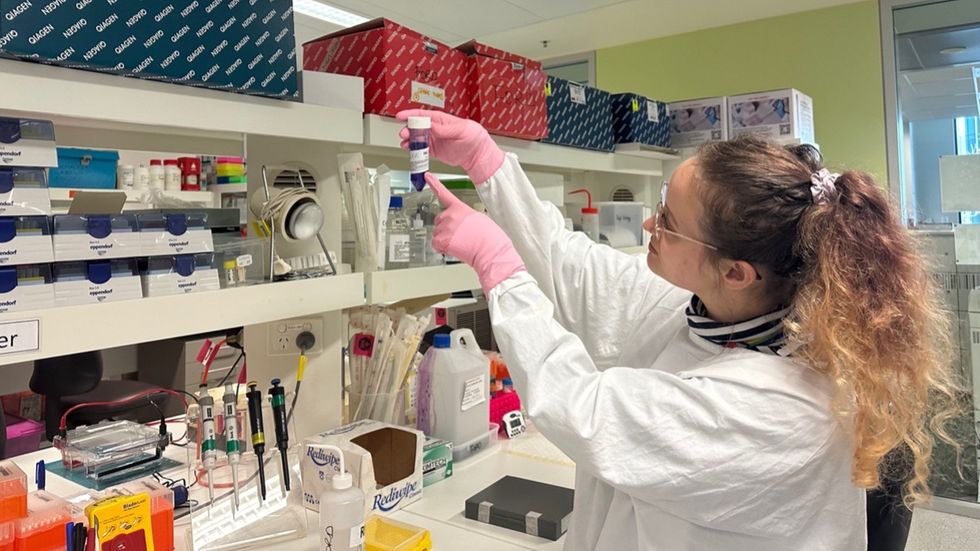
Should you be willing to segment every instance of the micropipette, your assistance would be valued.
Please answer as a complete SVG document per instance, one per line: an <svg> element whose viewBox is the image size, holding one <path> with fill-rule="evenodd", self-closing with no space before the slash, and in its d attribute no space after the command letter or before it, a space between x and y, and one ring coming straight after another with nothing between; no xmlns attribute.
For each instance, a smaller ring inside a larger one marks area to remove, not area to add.
<svg viewBox="0 0 980 551"><path fill-rule="evenodd" d="M238 466L241 455L241 449L237 429L237 420L236 409L237 395L235 394L233 385L229 384L225 386L225 392L223 396L224 411L223 416L224 429L226 440L226 450L232 473L232 480L235 504L236 510L239 506Z"/></svg>
<svg viewBox="0 0 980 551"><path fill-rule="evenodd" d="M276 447L279 448L284 480L283 483L283 497L290 489L289 472L288 455L287 457L288 445L288 439L287 418L285 402L285 390L280 384L279 378L271 380L272 387L269 391L273 413L274 426L276 435Z"/></svg>
<svg viewBox="0 0 980 551"><path fill-rule="evenodd" d="M214 500L213 491L213 480L212 473L216 463L217 454L216 445L216 437L214 413L213 409L214 405L214 400L207 391L206 385L201 385L199 392L199 403L201 411L201 421L202 429L201 450L202 462L206 472L209 497L209 509Z"/></svg>
<svg viewBox="0 0 980 551"><path fill-rule="evenodd" d="M249 390L246 394L250 421L252 447L257 459L259 479L259 486L262 500L266 499L266 482L264 470L264 462L263 458L265 446L264 430L262 412L262 402L261 391L257 390L257 382L251 381L246 384Z"/></svg>

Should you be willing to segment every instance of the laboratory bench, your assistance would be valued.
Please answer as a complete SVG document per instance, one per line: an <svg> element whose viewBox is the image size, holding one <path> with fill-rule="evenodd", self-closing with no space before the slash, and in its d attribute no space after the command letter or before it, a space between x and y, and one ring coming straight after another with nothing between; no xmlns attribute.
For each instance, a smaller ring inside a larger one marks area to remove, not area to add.
<svg viewBox="0 0 980 551"><path fill-rule="evenodd" d="M531 426L527 432L514 440L501 440L484 452L454 465L454 471L451 477L424 489L422 499L386 516L393 519L429 529L435 550L451 550L464 548L468 551L517 551L521 550L558 551L563 547L564 537L555 542L465 518L464 514L465 500L504 476L510 475L571 488L574 484L574 464ZM319 517L312 511L307 511L307 520L312 530L301 540L289 540L266 546L265 550L312 551L321 549L315 532ZM39 460L51 463L60 461L60 452L54 447L11 458L28 476L28 488L33 491L35 466ZM46 490L56 495L66 497L83 492L87 489L50 472L46 478ZM189 551L186 533L190 526L190 516L175 520L175 550ZM171 445L165 454L172 459L186 463L186 449ZM186 464L162 473L174 478L186 478Z"/></svg>

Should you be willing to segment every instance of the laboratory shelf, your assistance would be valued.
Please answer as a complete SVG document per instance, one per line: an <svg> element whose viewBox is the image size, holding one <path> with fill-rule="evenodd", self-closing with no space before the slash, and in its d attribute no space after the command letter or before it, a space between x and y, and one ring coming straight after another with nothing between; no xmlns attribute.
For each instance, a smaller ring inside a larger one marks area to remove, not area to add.
<svg viewBox="0 0 980 551"><path fill-rule="evenodd" d="M675 160L680 158L680 153L677 149L658 147L640 143L616 144L614 151L616 154L635 156L661 160Z"/></svg>
<svg viewBox="0 0 980 551"><path fill-rule="evenodd" d="M39 320L39 350L0 355L0 365L15 363L90 350L98 350L157 340L340 310L364 304L364 279L361 273L257 285L199 293L67 307L27 312L14 312L0 315L0 324L20 321Z"/></svg>
<svg viewBox="0 0 980 551"><path fill-rule="evenodd" d="M382 271L365 274L365 292L368 304L386 304L408 299L431 296L465 290L480 289L480 284L476 274L470 267L464 264L450 265Z"/></svg>
<svg viewBox="0 0 980 551"><path fill-rule="evenodd" d="M242 136L247 134L329 142L360 143L363 137L362 113L348 110L130 78L14 60L0 60L3 84L0 88L0 115L41 118L54 121L59 145L75 145L93 147L111 147L120 132L130 132L126 139L130 149L171 151L153 147L166 147L160 136L181 136L183 151L204 151L215 154L242 154ZM211 142L212 147L199 149L205 142ZM200 145L189 138L204 140ZM93 132L93 129L113 132Z"/></svg>
<svg viewBox="0 0 980 551"><path fill-rule="evenodd" d="M504 150L518 155L522 165L528 168L572 172L586 171L654 176L662 176L662 160L677 158L660 152L643 155L600 152L505 137L494 136L494 140ZM370 114L364 116L364 147L362 151L383 155L393 155L406 156L400 149L399 131L403 127L402 123L393 118Z"/></svg>
<svg viewBox="0 0 980 551"><path fill-rule="evenodd" d="M210 207L215 203L215 194L210 191L163 191L163 196L169 198L176 199L192 203L203 203ZM62 188L49 188L49 193L51 201L56 202L63 202L72 201L77 191L94 192L120 192L124 190L112 189L84 189ZM140 203L143 196L148 194L148 192L135 190L125 190L127 203Z"/></svg>

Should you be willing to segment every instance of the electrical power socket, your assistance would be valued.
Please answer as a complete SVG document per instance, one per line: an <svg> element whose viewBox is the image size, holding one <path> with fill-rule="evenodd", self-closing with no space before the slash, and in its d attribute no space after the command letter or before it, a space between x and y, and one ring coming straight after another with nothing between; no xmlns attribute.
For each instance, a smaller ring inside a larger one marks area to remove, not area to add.
<svg viewBox="0 0 980 551"><path fill-rule="evenodd" d="M308 356L322 351L323 326L321 318L296 318L295 319L283 320L269 324L268 354L275 356L299 356L300 350L296 343L298 335L306 330L315 336L314 346L305 352Z"/></svg>

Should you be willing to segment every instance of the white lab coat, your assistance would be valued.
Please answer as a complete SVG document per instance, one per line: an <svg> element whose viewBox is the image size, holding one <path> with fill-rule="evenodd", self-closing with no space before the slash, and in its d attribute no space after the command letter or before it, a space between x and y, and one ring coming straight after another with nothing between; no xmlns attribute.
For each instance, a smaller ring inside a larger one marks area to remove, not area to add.
<svg viewBox="0 0 980 551"><path fill-rule="evenodd" d="M631 256L592 242L583 234L566 231L560 212L553 205L539 201L515 156L509 155L502 168L478 191L492 218L507 232L528 268L491 289L489 300L493 329L529 415L539 430L576 463L575 509L565 543L565 550L860 550L866 549L865 491L851 484L851 446L847 430L833 418L829 406L831 387L827 379L795 360L748 350L722 348L689 333L684 310L692 295L651 273L643 257Z"/></svg>

